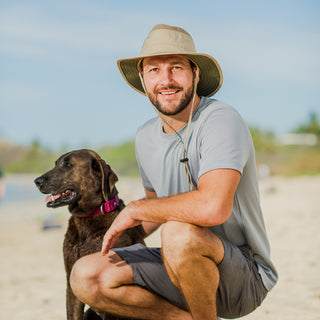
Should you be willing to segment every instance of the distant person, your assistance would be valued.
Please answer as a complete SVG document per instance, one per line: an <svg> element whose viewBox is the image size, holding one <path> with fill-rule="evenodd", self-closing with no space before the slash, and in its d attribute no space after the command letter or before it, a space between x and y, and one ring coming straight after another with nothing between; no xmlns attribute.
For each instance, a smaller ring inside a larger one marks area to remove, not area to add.
<svg viewBox="0 0 320 320"><path fill-rule="evenodd" d="M5 183L4 174L0 166L0 203L3 198L4 198L5 194Z"/></svg>
<svg viewBox="0 0 320 320"><path fill-rule="evenodd" d="M81 258L74 266L71 279L72 288L80 300L92 306L118 315L142 319L197 319L237 318L249 313L259 306L267 294L277 282L277 273L270 259L270 250L260 205L254 147L249 129L237 111L232 107L210 97L218 91L222 84L222 73L216 60L209 55L197 53L191 36L183 29L166 25L156 25L145 39L140 57L119 60L118 65L125 80L138 92L146 95L157 110L159 117L152 119L139 128L136 138L136 154L147 198L129 203L120 213L104 237L102 252ZM162 225L161 248L150 248L140 245L111 250L123 230L141 224L146 236Z"/></svg>

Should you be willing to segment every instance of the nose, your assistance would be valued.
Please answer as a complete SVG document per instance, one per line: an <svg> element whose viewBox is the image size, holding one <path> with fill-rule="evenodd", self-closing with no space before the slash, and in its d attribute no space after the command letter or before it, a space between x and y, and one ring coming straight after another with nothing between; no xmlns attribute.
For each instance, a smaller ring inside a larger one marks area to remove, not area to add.
<svg viewBox="0 0 320 320"><path fill-rule="evenodd" d="M34 182L38 188L41 188L43 186L44 182L44 178L42 176L37 178L34 180Z"/></svg>
<svg viewBox="0 0 320 320"><path fill-rule="evenodd" d="M172 71L168 68L163 68L165 69L161 70L160 77L162 85L163 84L171 84L173 81L173 76Z"/></svg>

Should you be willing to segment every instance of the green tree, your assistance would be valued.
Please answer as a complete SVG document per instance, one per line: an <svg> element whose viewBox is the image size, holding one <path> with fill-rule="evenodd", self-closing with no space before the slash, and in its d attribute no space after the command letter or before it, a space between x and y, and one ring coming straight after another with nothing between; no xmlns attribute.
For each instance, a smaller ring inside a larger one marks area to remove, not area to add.
<svg viewBox="0 0 320 320"><path fill-rule="evenodd" d="M311 112L309 116L309 119L307 123L301 125L293 131L296 133L308 133L318 135L316 136L320 137L320 125L318 117L316 113L315 112Z"/></svg>
<svg viewBox="0 0 320 320"><path fill-rule="evenodd" d="M272 152L276 150L277 146L277 145L273 132L269 131L265 131L260 129L256 127L250 127L250 131L253 139L253 141L256 151L261 152Z"/></svg>

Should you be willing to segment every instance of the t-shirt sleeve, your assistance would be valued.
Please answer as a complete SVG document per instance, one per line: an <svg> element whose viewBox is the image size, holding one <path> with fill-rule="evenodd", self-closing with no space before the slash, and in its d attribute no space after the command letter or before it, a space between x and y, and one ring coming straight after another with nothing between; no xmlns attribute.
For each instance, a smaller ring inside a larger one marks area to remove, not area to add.
<svg viewBox="0 0 320 320"><path fill-rule="evenodd" d="M202 124L199 134L200 154L200 163L198 179L206 172L216 169L233 169L238 171L242 174L243 170L251 152L252 145L252 141L249 129L239 114L231 107L227 109L225 108L217 109L210 113Z"/></svg>

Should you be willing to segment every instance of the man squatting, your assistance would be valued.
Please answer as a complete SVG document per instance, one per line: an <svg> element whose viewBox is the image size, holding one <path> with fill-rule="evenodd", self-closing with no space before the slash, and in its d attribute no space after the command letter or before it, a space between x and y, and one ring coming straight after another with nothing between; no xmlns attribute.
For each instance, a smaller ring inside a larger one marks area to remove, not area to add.
<svg viewBox="0 0 320 320"><path fill-rule="evenodd" d="M261 304L267 294L277 282L277 273L270 259L270 250L260 205L254 148L249 129L239 114L233 107L209 97L216 93L222 85L222 72L216 60L209 55L197 53L191 36L183 29L166 25L156 25L150 32L144 43L139 57L118 60L118 66L123 77L131 87L148 97L159 116L147 122L138 129L136 136L136 155L146 196L144 199L131 202L121 212L105 235L101 252L81 258L74 266L71 278L71 287L80 300L91 306L122 316L144 319L205 320L224 318L238 318L251 312ZM139 244L124 248L110 250L123 230L141 224L146 237L162 225L161 236L161 248L150 248Z"/></svg>

